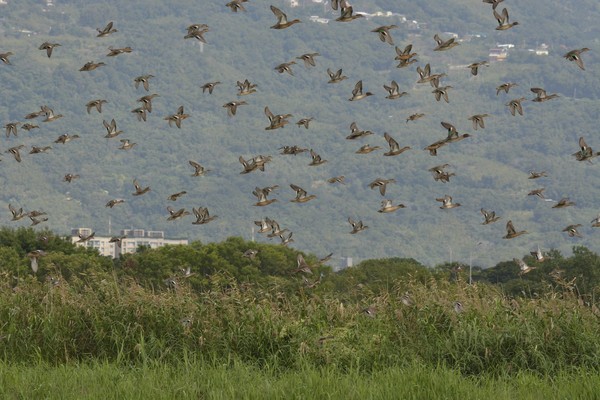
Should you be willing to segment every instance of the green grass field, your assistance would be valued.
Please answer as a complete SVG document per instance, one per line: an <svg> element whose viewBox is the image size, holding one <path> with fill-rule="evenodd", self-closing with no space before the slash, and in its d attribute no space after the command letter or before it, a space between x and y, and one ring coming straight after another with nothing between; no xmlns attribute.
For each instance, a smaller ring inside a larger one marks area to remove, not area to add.
<svg viewBox="0 0 600 400"><path fill-rule="evenodd" d="M541 377L526 373L519 373L513 376L491 377L464 377L455 371L445 368L428 368L416 364L403 368L392 368L368 374L355 371L343 373L327 368L319 369L308 367L295 371L280 373L239 363L233 363L229 366L217 366L198 363L176 365L158 364L135 367L120 367L114 364L91 363L54 366L40 364L29 366L0 364L0 397L5 399L236 399L466 399L594 399L600 392L600 375L580 370L560 374L552 378Z"/></svg>

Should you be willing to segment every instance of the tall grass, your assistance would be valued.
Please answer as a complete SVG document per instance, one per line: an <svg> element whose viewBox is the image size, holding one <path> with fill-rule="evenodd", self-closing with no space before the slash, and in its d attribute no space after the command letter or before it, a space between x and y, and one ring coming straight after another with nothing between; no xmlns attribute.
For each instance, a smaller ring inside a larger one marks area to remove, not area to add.
<svg viewBox="0 0 600 400"><path fill-rule="evenodd" d="M500 376L523 373L552 377L579 367L600 373L600 322L593 308L586 306L569 290L534 299L507 299L496 287L434 281L418 282L409 279L397 281L393 289L380 293L347 293L342 300L327 293L298 286L293 293L275 283L268 287L240 285L225 275L214 275L212 289L200 293L191 291L184 283L175 290L149 290L135 283L108 275L54 283L25 278L14 289L8 286L0 288L0 358L6 364L45 363L56 365L77 362L109 362L117 365L141 367L155 363L170 365L205 362L226 366L239 362L280 373L325 368L342 373L366 374L418 365L431 369L442 367L458 371L465 376ZM415 304L407 307L399 298L408 291ZM377 314L372 319L362 311L367 306L373 306ZM463 312L456 313L453 306L456 301L462 302Z"/></svg>

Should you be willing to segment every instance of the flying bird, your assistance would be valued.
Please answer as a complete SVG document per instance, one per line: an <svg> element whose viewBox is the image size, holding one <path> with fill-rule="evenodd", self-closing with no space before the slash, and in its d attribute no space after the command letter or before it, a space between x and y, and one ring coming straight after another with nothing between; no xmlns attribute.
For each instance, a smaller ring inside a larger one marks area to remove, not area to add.
<svg viewBox="0 0 600 400"><path fill-rule="evenodd" d="M170 215L167 219L168 221L172 221L183 217L190 214L191 213L183 208L176 210L169 206L167 206L167 211L168 211Z"/></svg>
<svg viewBox="0 0 600 400"><path fill-rule="evenodd" d="M238 106L247 104L247 102L243 101L232 101L223 105L223 107L227 109L227 112L230 117L236 115L237 109Z"/></svg>
<svg viewBox="0 0 600 400"><path fill-rule="evenodd" d="M20 163L22 161L21 157L20 150L26 146L22 145L19 145L10 148L5 152L11 154L12 154L16 161Z"/></svg>
<svg viewBox="0 0 600 400"><path fill-rule="evenodd" d="M384 156L393 156L398 155L412 148L409 146L405 146L401 148L400 147L397 141L393 138L386 132L384 132L384 137L385 139L388 143L390 149L388 152L384 153Z"/></svg>
<svg viewBox="0 0 600 400"><path fill-rule="evenodd" d="M11 221L17 221L23 218L29 214L25 213L24 214L22 207L18 209L18 210L9 203L8 206L10 213L11 211L12 217Z"/></svg>
<svg viewBox="0 0 600 400"><path fill-rule="evenodd" d="M305 203L317 197L313 194L309 195L307 193L304 189L294 184L290 184L290 187L296 192L296 196L295 198L290 201L292 202L301 203Z"/></svg>
<svg viewBox="0 0 600 400"><path fill-rule="evenodd" d="M201 176L205 174L206 172L210 172L212 170L204 168L202 165L194 161L190 160L188 162L190 166L192 166L194 169L194 173L190 176Z"/></svg>
<svg viewBox="0 0 600 400"><path fill-rule="evenodd" d="M117 29L113 28L113 22L111 21L102 29L97 28L98 33L97 37L105 37L109 35L118 31Z"/></svg>
<svg viewBox="0 0 600 400"><path fill-rule="evenodd" d="M66 182L70 183L74 180L80 178L80 176L81 175L77 174L68 173L64 175L63 181Z"/></svg>
<svg viewBox="0 0 600 400"><path fill-rule="evenodd" d="M435 94L436 101L440 101L443 98L447 104L448 102L449 104L448 89L450 89L454 87L447 85L449 86L437 87L431 92Z"/></svg>
<svg viewBox="0 0 600 400"><path fill-rule="evenodd" d="M371 146L370 144L366 144L362 146L354 153L359 154L368 154L381 148L380 146Z"/></svg>
<svg viewBox="0 0 600 400"><path fill-rule="evenodd" d="M436 198L436 201L441 202L442 202L442 206L440 206L440 209L450 209L455 208L461 206L461 205L462 204L453 202L452 196L446 195L442 198Z"/></svg>
<svg viewBox="0 0 600 400"><path fill-rule="evenodd" d="M478 75L479 68L483 66L489 66L489 62L487 61L483 61L479 62L476 62L469 65L466 67L469 68L471 70L471 74L474 76Z"/></svg>
<svg viewBox="0 0 600 400"><path fill-rule="evenodd" d="M168 121L169 126L172 126L172 123L176 123L175 124L177 128L181 128L181 124L183 120L187 119L189 116L189 114L184 113L184 106L180 106L175 114L169 115L163 119Z"/></svg>
<svg viewBox="0 0 600 400"><path fill-rule="evenodd" d="M103 62L94 63L93 61L90 61L86 63L78 70L81 71L92 71L102 66L103 66L107 65Z"/></svg>
<svg viewBox="0 0 600 400"><path fill-rule="evenodd" d="M493 13L493 14L496 19L498 23L496 30L506 30L511 28L519 24L518 22L514 22L510 23L509 20L508 10L505 7L500 15L494 8Z"/></svg>
<svg viewBox="0 0 600 400"><path fill-rule="evenodd" d="M208 32L209 30L208 26L204 24L196 26L192 25L193 26L188 27L188 32L184 37L184 39L190 39L194 38L201 42L202 43L206 44L208 43L204 37L204 34Z"/></svg>
<svg viewBox="0 0 600 400"><path fill-rule="evenodd" d="M588 146L583 137L579 137L579 145L580 149L578 152L571 154L579 161L586 161L590 162L591 158L595 157L599 155L600 155L600 152L598 152L594 153L592 148Z"/></svg>
<svg viewBox="0 0 600 400"><path fill-rule="evenodd" d="M184 195L187 194L187 191L181 191L170 195L167 199L171 201L175 201L177 200Z"/></svg>
<svg viewBox="0 0 600 400"><path fill-rule="evenodd" d="M530 254L535 258L537 262L543 262L546 258L538 245L536 251L531 251Z"/></svg>
<svg viewBox="0 0 600 400"><path fill-rule="evenodd" d="M540 88L530 88L531 92L536 93L536 97L531 101L538 102L542 102L553 99L559 97L559 95L555 93L551 94L548 95L544 89Z"/></svg>
<svg viewBox="0 0 600 400"><path fill-rule="evenodd" d="M502 217L496 216L495 211L488 211L482 208L481 209L480 211L484 217L485 220L482 224L486 225L495 222L501 218Z"/></svg>
<svg viewBox="0 0 600 400"><path fill-rule="evenodd" d="M126 201L123 199L111 199L113 200L109 200L106 204L105 207L110 208L112 208L117 205L120 204L124 203Z"/></svg>
<svg viewBox="0 0 600 400"><path fill-rule="evenodd" d="M489 116L488 114L479 114L475 115L473 115L467 119L471 120L473 125L473 129L476 130L479 128L485 129L484 117L485 118Z"/></svg>
<svg viewBox="0 0 600 400"><path fill-rule="evenodd" d="M245 12L246 10L242 4L240 3L248 1L246 0L234 0L227 3L226 6L230 8L232 12L244 11Z"/></svg>
<svg viewBox="0 0 600 400"><path fill-rule="evenodd" d="M567 198L562 198L551 208L563 208L575 205L575 202L569 200L571 199Z"/></svg>
<svg viewBox="0 0 600 400"><path fill-rule="evenodd" d="M398 28L398 26L396 25L389 25L385 26L381 26L370 31L373 32L378 33L379 38L382 42L386 42L391 45L394 45L393 39L389 31L392 29Z"/></svg>
<svg viewBox="0 0 600 400"><path fill-rule="evenodd" d="M77 243L83 243L88 241L94 238L95 234L95 232L90 232L92 233L88 234L87 235L81 232L78 234L79 240L78 238Z"/></svg>
<svg viewBox="0 0 600 400"><path fill-rule="evenodd" d="M527 100L523 97L520 98L512 100L505 104L509 109L510 113L514 116L518 113L523 116L523 109L521 103L523 100Z"/></svg>
<svg viewBox="0 0 600 400"><path fill-rule="evenodd" d="M143 188L135 178L133 181L133 184L135 189L135 193L133 193L133 196L139 196L144 194L150 191L151 190L149 186Z"/></svg>
<svg viewBox="0 0 600 400"><path fill-rule="evenodd" d="M254 204L256 206L263 207L278 201L277 199L267 199L267 197L270 193L272 191L278 188L278 185L262 188L256 187L254 191L251 193L257 197L258 201L258 202Z"/></svg>
<svg viewBox="0 0 600 400"><path fill-rule="evenodd" d="M277 23L269 28L274 29L284 29L301 22L299 19L288 20L287 15L284 13L278 8L272 5L271 4L270 8L273 13L277 18Z"/></svg>
<svg viewBox="0 0 600 400"><path fill-rule="evenodd" d="M41 250L37 249L39 250L34 250L27 253L27 257L31 258L30 259L30 265L32 270L34 274L37 273L38 269L38 261L40 257L44 257L48 254L43 250Z"/></svg>
<svg viewBox="0 0 600 400"><path fill-rule="evenodd" d="M525 230L521 231L516 231L511 220L509 220L506 225L506 229L507 233L503 238L506 239L510 239L529 233Z"/></svg>
<svg viewBox="0 0 600 400"><path fill-rule="evenodd" d="M312 160L310 164L309 162L309 166L317 166L327 162L327 160L321 159L323 158L312 149L310 149L310 154L312 158Z"/></svg>
<svg viewBox="0 0 600 400"><path fill-rule="evenodd" d="M483 0L484 3L487 3L492 5L492 9L495 10L496 8L500 3L504 1L505 0Z"/></svg>
<svg viewBox="0 0 600 400"><path fill-rule="evenodd" d="M330 79L327 83L338 83L345 79L347 79L347 76L342 75L342 69L337 70L335 73L328 68L327 70L328 76L329 74Z"/></svg>
<svg viewBox="0 0 600 400"><path fill-rule="evenodd" d="M196 217L196 221L192 222L192 224L197 225L205 224L210 222L219 217L217 216L210 216L208 209L208 208L204 207L201 207L197 208L192 208L193 212Z"/></svg>
<svg viewBox="0 0 600 400"><path fill-rule="evenodd" d="M425 116L425 114L423 113L413 113L415 114L411 114L408 118L407 116L406 123L407 123L410 121L415 121Z"/></svg>
<svg viewBox="0 0 600 400"><path fill-rule="evenodd" d="M117 129L116 122L113 118L110 123L105 120L103 120L103 124L107 131L107 133L104 138L112 138L117 136L123 132L124 131L118 130Z"/></svg>
<svg viewBox="0 0 600 400"><path fill-rule="evenodd" d="M297 256L297 268L292 271L292 273L300 273L312 275L313 273L310 265L305 261L303 256L299 253Z"/></svg>
<svg viewBox="0 0 600 400"><path fill-rule="evenodd" d="M141 83L143 87L146 91L149 91L149 80L154 77L153 75L149 74L145 75L142 75L135 78L134 79L134 84L136 89L138 88Z"/></svg>
<svg viewBox="0 0 600 400"><path fill-rule="evenodd" d="M352 227L352 231L349 233L354 234L355 234L365 230L369 228L365 224L364 226L362 220L356 221L349 217L348 221Z"/></svg>
<svg viewBox="0 0 600 400"><path fill-rule="evenodd" d="M311 118L303 118L296 122L296 125L299 127L305 126L305 129L309 129L309 126L310 122L315 118L309 117Z"/></svg>
<svg viewBox="0 0 600 400"><path fill-rule="evenodd" d="M119 150L130 150L134 148L137 143L132 142L128 139L122 139L120 140L121 144L119 147Z"/></svg>
<svg viewBox="0 0 600 400"><path fill-rule="evenodd" d="M220 81L216 81L214 82L210 82L206 83L203 85L201 87L204 94L208 89L209 94L212 94L214 89L217 85L221 83Z"/></svg>
<svg viewBox="0 0 600 400"><path fill-rule="evenodd" d="M518 86L518 84L513 82L508 82L500 85L496 88L497 94L498 96L500 92L503 91L506 93L508 93L511 88L514 87Z"/></svg>
<svg viewBox="0 0 600 400"><path fill-rule="evenodd" d="M397 99L403 96L408 94L408 93L404 91L400 92L399 90L399 86L395 80L392 80L392 81L390 86L384 85L383 84L384 89L388 92L388 96L385 97L388 99Z"/></svg>
<svg viewBox="0 0 600 400"><path fill-rule="evenodd" d="M585 69L581 55L584 52L589 51L589 48L583 47L585 48L571 50L562 56L569 61L575 62L579 67L581 70L585 70Z"/></svg>
<svg viewBox="0 0 600 400"><path fill-rule="evenodd" d="M362 80L361 80L356 83L354 88L352 92L352 97L348 100L351 101L355 101L363 99L369 96L373 95L373 93L369 92L364 92L363 94L363 89Z"/></svg>
<svg viewBox="0 0 600 400"><path fill-rule="evenodd" d="M336 21L341 22L349 22L359 18L361 18L364 16L361 14L354 14L353 9L353 7L348 4L345 0L340 0L341 6L341 13L340 17L337 18Z"/></svg>
<svg viewBox="0 0 600 400"><path fill-rule="evenodd" d="M444 40L437 34L434 35L434 39L438 45L432 50L437 51L443 51L448 50L454 47L459 45L460 43L456 42L454 37L451 38L447 40Z"/></svg>
<svg viewBox="0 0 600 400"><path fill-rule="evenodd" d="M12 65L9 59L10 55L11 56L15 54L11 52L8 52L4 53L0 53L0 61L7 65Z"/></svg>
<svg viewBox="0 0 600 400"><path fill-rule="evenodd" d="M50 58L53 52L54 47L58 47L62 45L58 43L56 43L45 42L41 44L38 49L41 50L46 50L47 57Z"/></svg>
<svg viewBox="0 0 600 400"><path fill-rule="evenodd" d="M514 258L513 261L519 266L520 272L519 270L519 275L523 275L528 273L537 268L535 267L531 267L527 265L524 261L520 259Z"/></svg>
<svg viewBox="0 0 600 400"><path fill-rule="evenodd" d="M383 196L385 196L386 189L388 184L393 183L397 182L396 181L395 179L387 179L377 178L370 183L369 186L372 189L379 188L380 194Z"/></svg>
<svg viewBox="0 0 600 400"><path fill-rule="evenodd" d="M134 50L131 47L127 46L128 47L121 48L117 48L109 47L109 52L107 55L107 57L113 57L122 54L126 53L130 53Z"/></svg>
<svg viewBox="0 0 600 400"><path fill-rule="evenodd" d="M7 138L10 137L11 133L16 137L18 136L17 133L17 128L19 124L20 126L20 122L14 122L10 123L7 123L5 126L6 136Z"/></svg>
<svg viewBox="0 0 600 400"><path fill-rule="evenodd" d="M274 68L276 70L281 74L285 72L293 76L294 76L292 68L292 65L294 65L297 63L294 61L289 61L291 62L287 62L280 64Z"/></svg>
<svg viewBox="0 0 600 400"><path fill-rule="evenodd" d="M314 58L321 55L317 52L314 53L307 53L295 58L303 61L306 68L315 67L316 65Z"/></svg>
<svg viewBox="0 0 600 400"><path fill-rule="evenodd" d="M547 175L546 171L539 171L541 172L533 171L529 171L530 177L529 175L528 179L537 179L541 177L547 177Z"/></svg>
<svg viewBox="0 0 600 400"><path fill-rule="evenodd" d="M400 204L394 205L391 200L386 200L388 199L381 201L381 208L377 211L380 213L389 213L399 210L397 209L405 208L405 204Z"/></svg>
<svg viewBox="0 0 600 400"><path fill-rule="evenodd" d="M96 100L92 100L87 103L86 104L86 110L89 115L91 111L94 107L98 112L98 113L102 113L102 105L108 102L107 100L101 99L94 99Z"/></svg>
<svg viewBox="0 0 600 400"><path fill-rule="evenodd" d="M569 225L562 230L563 232L567 232L568 236L571 237L575 237L582 238L583 236L578 232L577 228L583 225L579 224L571 224L573 225Z"/></svg>

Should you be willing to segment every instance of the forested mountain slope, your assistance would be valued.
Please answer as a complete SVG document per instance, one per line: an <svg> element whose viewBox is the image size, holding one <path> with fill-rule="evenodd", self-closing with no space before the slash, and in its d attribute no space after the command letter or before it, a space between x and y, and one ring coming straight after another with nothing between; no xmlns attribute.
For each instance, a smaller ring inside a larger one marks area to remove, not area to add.
<svg viewBox="0 0 600 400"><path fill-rule="evenodd" d="M598 161L579 162L571 155L579 150L578 140L582 135L592 148L600 148L596 117L599 109L598 25L600 6L594 1L506 1L500 4L519 25L500 32L490 5L477 1L353 1L354 10L371 14L390 11L394 15L362 18L346 23L334 21L341 15L326 4L303 1L295 8L287 1L243 2L246 12L232 13L223 2L196 2L56 1L52 7L41 1L22 0L0 5L1 53L11 52L10 65L0 64L0 126L19 121L18 135L3 139L2 151L22 144L20 164L6 152L1 163L0 221L14 226L29 225L29 219L12 222L8 204L28 210L43 209L49 220L41 225L66 234L73 227L88 226L106 235L109 217L113 227L165 230L168 235L209 242L236 235L250 238L255 221L268 216L293 233L293 247L314 253L359 258L408 257L430 265L449 260L469 260L485 266L523 255L538 246L567 252L577 243L598 251L600 236L589 223L599 212L600 177ZM390 32L400 49L412 42L418 63L398 69L393 45L379 41L375 27L397 24ZM448 102L436 100L429 83L419 84L416 67L429 63L432 73L445 73L440 86L450 85ZM192 216L167 222L169 204L174 209L206 206L218 219L206 225L192 225ZM449 122L470 138L441 147L436 158L422 149L447 135L440 122ZM466 65L485 60L498 44L513 44L506 60L482 67L474 77ZM51 122L32 121L41 128L24 131L25 116L45 105L64 117ZM240 156L249 159L260 154L273 157L264 170L241 175ZM282 30L268 29L277 22L268 5L272 4L303 22ZM280 148L290 144L314 150L329 162L313 167L308 153L282 156ZM279 201L265 207L255 207L254 188L280 185L269 197ZM266 105L275 114L293 114L284 129L264 130L270 124L263 111ZM157 93L146 122L139 121L131 111L141 105L135 99ZM447 51L435 52L434 33L449 39L449 32L458 35L461 44ZM205 45L194 39L184 39L189 24L209 24ZM388 149L384 132L411 149L395 157L382 156ZM590 47L584 54L585 72L562 57L568 50ZM434 181L429 168L447 163L454 174L448 183ZM163 120L181 105L190 116L176 129ZM534 103L530 87L541 87L560 96L548 102ZM318 198L303 204L292 203L295 194L289 185L296 184ZM409 95L390 101L383 87L394 80ZM239 97L235 82L247 79L257 84L256 93ZM349 102L356 81L375 94L363 100ZM376 178L395 179L383 196L368 186ZM505 103L524 96L523 115L511 116ZM107 140L102 122L114 119L122 135ZM529 233L511 240L504 240L506 221ZM377 212L384 198L407 207L389 214ZM355 140L347 140L352 122L374 134ZM494 224L484 225L479 209L493 210L503 218ZM134 87L134 77L151 73L150 91ZM94 99L106 99L102 113L86 112L85 104ZM469 116L487 113L485 129L473 130ZM370 228L352 236L348 217L363 221ZM330 85L327 69L342 70L349 79ZM447 194L462 206L441 211L438 199ZM315 67L306 68L297 56L318 51ZM191 159L211 170L204 176L192 177ZM45 41L60 43L49 59L38 47ZM224 103L245 100L234 117L228 117ZM118 31L104 38L95 34L111 20ZM294 60L293 76L273 70L277 65ZM133 52L108 58L109 47L120 48L131 45ZM582 238L571 238L561 229L578 223ZM81 137L64 145L53 142L65 132ZM565 196L577 204L562 210L551 208ZM496 94L496 87L505 82L519 83L508 93ZM133 179L152 191L134 198ZM354 154L365 143L382 148L370 154ZM88 61L107 63L93 71L78 71ZM201 84L220 80L212 94L202 93ZM119 150L121 138L137 143L131 151ZM308 130L294 124L303 117L314 117ZM32 146L53 146L47 153L28 154ZM326 183L328 178L344 174L346 185ZM542 186L548 201L526 194ZM528 180L530 170L546 171L547 177ZM184 190L188 193L175 202L167 200L168 195ZM543 42L549 47L547 57L534 54ZM110 209L105 204L116 197L126 201ZM424 118L406 123L408 115L424 112ZM81 176L69 184L63 180L67 172ZM329 19L328 23L313 22L311 16ZM269 241L256 233L257 241Z"/></svg>

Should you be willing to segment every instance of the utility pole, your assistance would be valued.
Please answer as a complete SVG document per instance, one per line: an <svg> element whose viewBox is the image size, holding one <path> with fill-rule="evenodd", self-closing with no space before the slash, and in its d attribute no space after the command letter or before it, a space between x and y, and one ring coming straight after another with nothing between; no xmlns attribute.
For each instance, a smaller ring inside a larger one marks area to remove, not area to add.
<svg viewBox="0 0 600 400"><path fill-rule="evenodd" d="M469 258L469 285L472 285L472 253L470 253Z"/></svg>

